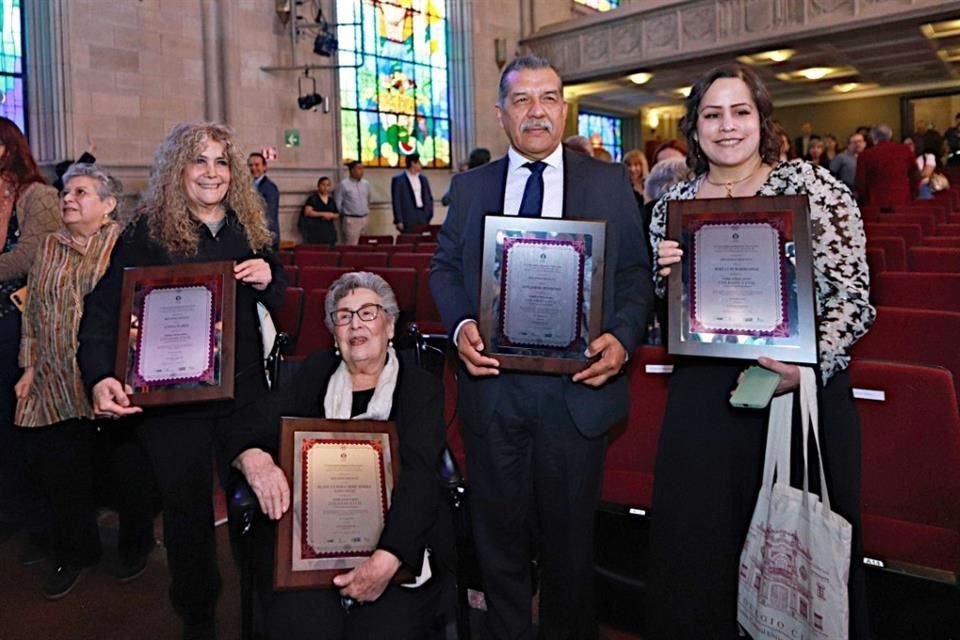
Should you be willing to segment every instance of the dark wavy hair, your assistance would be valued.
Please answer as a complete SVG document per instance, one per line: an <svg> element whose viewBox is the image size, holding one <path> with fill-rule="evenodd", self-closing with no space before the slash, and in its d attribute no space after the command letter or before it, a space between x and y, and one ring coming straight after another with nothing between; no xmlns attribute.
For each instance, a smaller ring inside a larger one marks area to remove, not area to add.
<svg viewBox="0 0 960 640"><path fill-rule="evenodd" d="M0 176L16 184L17 196L27 186L34 182L47 183L46 179L42 176L26 140L18 125L6 117L0 117L0 143L6 148L0 160Z"/></svg>
<svg viewBox="0 0 960 640"><path fill-rule="evenodd" d="M759 151L763 162L772 165L778 163L780 141L776 134L772 117L773 107L771 98L764 84L752 70L745 66L733 64L717 67L707 72L694 83L689 96L685 101L686 113L681 120L679 126L687 141L687 164L697 175L706 173L709 168L708 160L699 145L696 135L696 127L699 115L699 109L705 93L716 80L724 78L740 78L748 87L760 117L760 138Z"/></svg>

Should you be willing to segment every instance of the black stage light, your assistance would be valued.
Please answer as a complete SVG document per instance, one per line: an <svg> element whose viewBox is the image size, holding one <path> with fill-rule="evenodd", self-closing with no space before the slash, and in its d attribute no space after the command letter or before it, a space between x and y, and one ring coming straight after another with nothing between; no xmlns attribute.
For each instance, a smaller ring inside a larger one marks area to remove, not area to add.
<svg viewBox="0 0 960 640"><path fill-rule="evenodd" d="M315 54L326 57L331 57L338 51L338 40L332 33L324 31L318 35L315 40L313 50Z"/></svg>
<svg viewBox="0 0 960 640"><path fill-rule="evenodd" d="M298 105L301 110L315 110L319 107L324 104L324 97L316 92L316 80L308 76L305 71L305 75L298 78L298 92L299 96L297 101ZM309 91L306 91L304 87L304 80L310 80Z"/></svg>

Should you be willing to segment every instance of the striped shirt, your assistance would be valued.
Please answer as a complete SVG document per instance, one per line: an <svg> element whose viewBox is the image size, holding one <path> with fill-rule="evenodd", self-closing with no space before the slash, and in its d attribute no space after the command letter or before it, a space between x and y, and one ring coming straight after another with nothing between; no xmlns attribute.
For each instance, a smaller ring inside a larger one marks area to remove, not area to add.
<svg viewBox="0 0 960 640"><path fill-rule="evenodd" d="M85 296L91 291L103 275L108 265L112 249L120 233L119 225L111 222L100 229L83 247L76 244L66 230L51 233L42 242L28 277L28 291L24 316L19 360L21 367L35 367L34 381L28 397L18 402L14 424L24 427L36 427L49 425L75 418L93 418L93 411L83 386L77 362L78 334Z"/></svg>

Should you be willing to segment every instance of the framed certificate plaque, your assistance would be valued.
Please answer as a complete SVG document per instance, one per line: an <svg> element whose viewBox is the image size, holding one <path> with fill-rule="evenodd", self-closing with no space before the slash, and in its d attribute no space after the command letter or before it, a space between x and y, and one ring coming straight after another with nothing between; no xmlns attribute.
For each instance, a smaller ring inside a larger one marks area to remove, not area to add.
<svg viewBox="0 0 960 640"><path fill-rule="evenodd" d="M399 474L398 439L393 422L283 417L281 431L280 464L291 486L292 506L278 522L277 531L274 582L275 589L335 588L332 578L359 565L376 550L390 505L391 495Z"/></svg>
<svg viewBox="0 0 960 640"><path fill-rule="evenodd" d="M234 390L234 343L236 282L233 275L233 261L129 268L124 270L115 370L117 379L132 387L131 403L139 406L162 405L232 398Z"/></svg>
<svg viewBox="0 0 960 640"><path fill-rule="evenodd" d="M800 364L817 364L817 333L808 199L806 195L791 196L689 200L668 202L668 238L677 240L684 252L681 263L670 270L668 294L668 349L671 354L746 359L767 356L781 361Z"/></svg>
<svg viewBox="0 0 960 640"><path fill-rule="evenodd" d="M499 360L502 368L558 373L574 373L586 367L588 362L584 352L588 344L601 334L606 222L602 221L487 215L484 220L483 254L480 297L479 329L485 343L485 353Z"/></svg>

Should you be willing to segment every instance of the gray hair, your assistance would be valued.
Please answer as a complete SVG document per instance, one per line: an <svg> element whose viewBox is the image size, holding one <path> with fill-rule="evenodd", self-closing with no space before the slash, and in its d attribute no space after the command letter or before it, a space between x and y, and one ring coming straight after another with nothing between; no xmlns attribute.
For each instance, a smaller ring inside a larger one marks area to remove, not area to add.
<svg viewBox="0 0 960 640"><path fill-rule="evenodd" d="M892 140L892 130L887 124L877 124L871 131L871 137L875 143Z"/></svg>
<svg viewBox="0 0 960 640"><path fill-rule="evenodd" d="M502 70L499 81L498 104L503 108L509 89L507 77L514 71L527 70L548 69L552 70L560 77L559 71L545 58L532 54L526 54L513 59Z"/></svg>
<svg viewBox="0 0 960 640"><path fill-rule="evenodd" d="M358 289L367 289L372 291L381 298L383 309L392 323L396 322L400 312L395 293L387 282L380 276L371 272L356 271L343 274L329 288L325 299L324 312L324 320L329 332L334 333L334 325L330 315L335 311L340 300L352 291Z"/></svg>
<svg viewBox="0 0 960 640"><path fill-rule="evenodd" d="M98 197L103 200L111 197L115 199L117 204L111 214L116 219L121 212L123 201L123 185L118 179L114 178L93 163L73 163L62 176L62 181L65 187L72 178L79 177L85 177L90 178L98 184L96 188Z"/></svg>
<svg viewBox="0 0 960 640"><path fill-rule="evenodd" d="M592 145L587 137L580 135L574 135L564 139L564 144L571 149L587 155L593 156L594 150Z"/></svg>
<svg viewBox="0 0 960 640"><path fill-rule="evenodd" d="M687 164L686 158L669 158L656 163L646 178L644 186L644 195L647 201L658 201L670 187L678 182L688 179L690 175L690 170Z"/></svg>

